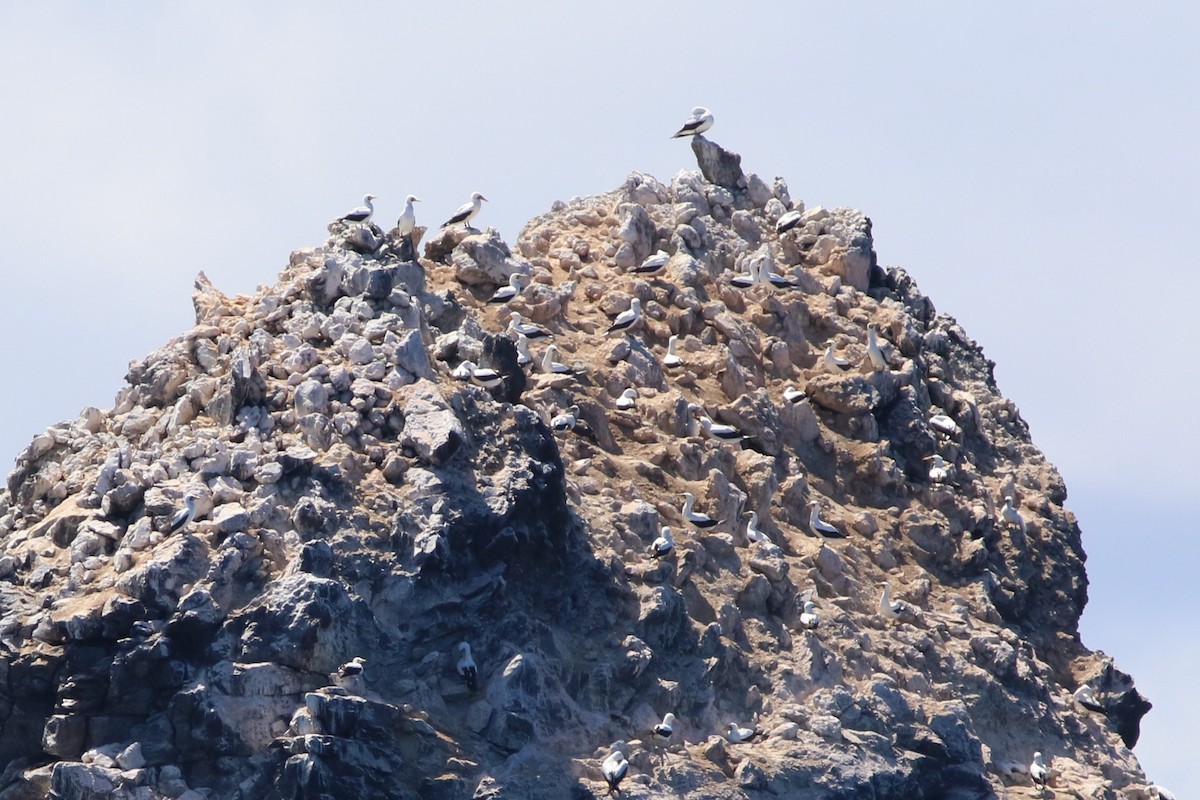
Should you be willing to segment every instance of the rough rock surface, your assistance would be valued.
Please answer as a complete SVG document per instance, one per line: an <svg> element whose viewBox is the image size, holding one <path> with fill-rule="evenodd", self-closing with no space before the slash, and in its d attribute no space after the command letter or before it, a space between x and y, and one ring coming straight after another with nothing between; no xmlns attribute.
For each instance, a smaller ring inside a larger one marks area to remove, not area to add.
<svg viewBox="0 0 1200 800"><path fill-rule="evenodd" d="M667 185L635 173L615 192L561 204L529 223L512 250L493 233L441 232L417 261L414 241L336 222L325 245L295 252L276 283L253 296L226 297L200 276L194 328L132 366L111 410L90 409L34 438L0 492L0 766L0 798L67 798L603 798L600 761L618 741L632 764L624 793L633 798L923 798L1033 796L1023 766L1037 749L1050 756L1052 796L1144 798L1146 782L1131 751L1147 704L1110 659L1081 645L1076 626L1087 596L1082 547L1062 479L1034 445L1014 403L999 394L988 359L952 318L938 313L903 270L877 268L867 219L856 210L815 208L780 239L773 221L795 207L784 183L742 173L739 158L697 139L697 155L723 186L686 171ZM549 329L571 374L522 373L503 330L511 309ZM757 259L800 288L736 290L728 281ZM506 308L485 301L515 269L530 272L533 284ZM690 405L747 435L740 445L702 436ZM492 393L451 375L464 359L502 373ZM634 277L623 270L661 247L673 256L661 276ZM680 516L683 491L721 524L699 532ZM367 668L355 687L332 686L330 672L357 654ZM825 542L808 530L809 500L847 537ZM472 644L479 682L472 692L455 668L460 641ZM866 354L866 324L877 323L889 367L875 372ZM630 334L602 334L637 297L644 319ZM173 534L168 523L187 492L197 497L197 519ZM735 745L720 738L730 720L765 732L764 740ZM896 622L879 613L881 581L908 605ZM674 529L675 551L657 560L648 551L663 524ZM829 344L852 365L842 375L826 372L819 356ZM665 747L649 731L670 710L678 731ZM939 453L952 468L947 482L930 481L926 457ZM549 417L577 405L575 430L553 434ZM1071 700L1088 683L1108 712L1088 711ZM998 515L1006 494L1015 497L1025 530ZM814 600L821 625L808 631L798 621L805 600ZM749 541L743 519L753 509L767 541ZM639 391L633 410L613 402L630 385ZM785 386L807 387L809 400L784 401ZM929 424L936 412L956 422L950 435ZM672 334L684 364L662 363Z"/></svg>

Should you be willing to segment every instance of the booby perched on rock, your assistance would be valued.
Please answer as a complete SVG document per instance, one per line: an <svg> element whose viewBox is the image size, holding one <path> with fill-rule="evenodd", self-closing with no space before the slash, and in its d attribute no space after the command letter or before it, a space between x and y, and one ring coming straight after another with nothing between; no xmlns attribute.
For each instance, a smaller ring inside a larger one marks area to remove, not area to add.
<svg viewBox="0 0 1200 800"><path fill-rule="evenodd" d="M778 236L794 228L799 224L804 213L804 209L794 209L783 214L776 222L775 228Z"/></svg>
<svg viewBox="0 0 1200 800"><path fill-rule="evenodd" d="M1157 798L1157 800L1175 800L1175 795L1171 792L1163 787L1156 784L1149 784L1147 788L1153 797Z"/></svg>
<svg viewBox="0 0 1200 800"><path fill-rule="evenodd" d="M628 271L633 274L651 274L660 271L669 261L671 257L669 253L661 249L649 256L639 265L632 267Z"/></svg>
<svg viewBox="0 0 1200 800"><path fill-rule="evenodd" d="M678 335L670 335L668 342L667 351L663 359L663 366L669 368L675 368L683 365L683 359L677 354L676 349L678 339Z"/></svg>
<svg viewBox="0 0 1200 800"><path fill-rule="evenodd" d="M670 527L664 525L660 530L660 534L654 541L651 546L651 556L656 559L662 558L671 553L675 546Z"/></svg>
<svg viewBox="0 0 1200 800"><path fill-rule="evenodd" d="M442 229L461 222L465 228L469 228L468 222L481 210L481 201L485 201L488 199L478 192L473 192L471 201L460 206L450 219L443 223Z"/></svg>
<svg viewBox="0 0 1200 800"><path fill-rule="evenodd" d="M356 656L348 662L342 665L330 675L336 685L355 694L361 694L364 668L366 661L363 657Z"/></svg>
<svg viewBox="0 0 1200 800"><path fill-rule="evenodd" d="M810 531L824 538L843 538L844 534L837 528L831 524L824 521L820 518L820 503L814 500L807 503L810 509L809 522Z"/></svg>
<svg viewBox="0 0 1200 800"><path fill-rule="evenodd" d="M179 510L173 517L171 521L168 533L174 533L184 528L195 519L197 512L195 495L190 492L184 496L184 508Z"/></svg>
<svg viewBox="0 0 1200 800"><path fill-rule="evenodd" d="M747 272L737 275L729 281L732 285L740 289L747 289L759 282L760 262L756 259L751 261Z"/></svg>
<svg viewBox="0 0 1200 800"><path fill-rule="evenodd" d="M662 722L656 725L653 729L654 734L663 742L669 742L674 733L675 727L677 722L674 714L669 712L664 715Z"/></svg>
<svg viewBox="0 0 1200 800"><path fill-rule="evenodd" d="M405 207L397 221L396 225L397 231L401 237L411 235L416 223L415 216L415 211L413 207L413 202L420 202L420 199L414 195L410 194L406 196Z"/></svg>
<svg viewBox="0 0 1200 800"><path fill-rule="evenodd" d="M1029 767L1029 773L1034 785L1039 786L1039 796L1043 795L1048 781L1049 772L1048 767L1044 760L1042 753L1039 751L1034 753L1033 760Z"/></svg>
<svg viewBox="0 0 1200 800"><path fill-rule="evenodd" d="M817 628L819 624L819 617L815 610L815 605L813 601L807 600L804 604L804 611L800 614L799 619L801 626L809 630Z"/></svg>
<svg viewBox="0 0 1200 800"><path fill-rule="evenodd" d="M341 217L340 221L351 224L365 225L372 217L374 210L372 201L377 197L372 194L366 194L363 198L363 205L356 207Z"/></svg>
<svg viewBox="0 0 1200 800"><path fill-rule="evenodd" d="M684 502L682 510L682 515L685 520L693 526L699 529L704 530L711 529L718 525L718 521L705 514L693 511L693 506L695 502L695 496L688 492L683 493Z"/></svg>
<svg viewBox="0 0 1200 800"><path fill-rule="evenodd" d="M910 605L899 600L893 600L891 597L891 591L890 584L886 581L881 582L882 592L879 604L881 614L889 621L896 621L902 614L909 613L917 613Z"/></svg>
<svg viewBox="0 0 1200 800"><path fill-rule="evenodd" d="M712 125L714 121L712 113L706 107L694 107L692 111L691 115L678 132L677 132L670 138L677 138L698 135L708 130Z"/></svg>
<svg viewBox="0 0 1200 800"><path fill-rule="evenodd" d="M1001 515L1004 520L1009 523L1017 526L1022 534L1026 534L1026 524L1023 518L1014 506L1014 499L1010 494L1005 497L1005 505L1001 511Z"/></svg>
<svg viewBox="0 0 1200 800"><path fill-rule="evenodd" d="M477 687L477 666L472 656L470 644L464 641L457 645L460 655L456 665L457 671L466 683L469 690L473 692Z"/></svg>
<svg viewBox="0 0 1200 800"><path fill-rule="evenodd" d="M529 348L529 341L527 336L522 333L517 333L517 361L518 365L523 367L529 364L533 361Z"/></svg>
<svg viewBox="0 0 1200 800"><path fill-rule="evenodd" d="M733 426L717 423L709 417L701 413L699 407L693 406L694 412L705 434L711 438L731 442L741 441L745 435Z"/></svg>
<svg viewBox="0 0 1200 800"><path fill-rule="evenodd" d="M510 321L507 329L510 334L524 334L528 340L532 341L538 339L547 338L551 336L550 332L536 325L524 322L522 316L519 312L513 311L510 316Z"/></svg>
<svg viewBox="0 0 1200 800"><path fill-rule="evenodd" d="M930 427L947 436L954 437L958 435L961 430L958 424L949 416L943 413L934 413L929 420Z"/></svg>
<svg viewBox="0 0 1200 800"><path fill-rule="evenodd" d="M608 787L610 795L620 796L620 784L628 772L629 764L624 754L619 750L614 748L608 757L602 762L601 769Z"/></svg>
<svg viewBox="0 0 1200 800"><path fill-rule="evenodd" d="M758 514L754 511L748 512L749 518L746 529L746 537L750 542L765 544L771 544L770 540L761 530L758 525Z"/></svg>
<svg viewBox="0 0 1200 800"><path fill-rule="evenodd" d="M638 394L637 389L630 387L624 390L620 396L616 399L615 404L616 408L622 410L628 410L635 407Z"/></svg>
<svg viewBox="0 0 1200 800"><path fill-rule="evenodd" d="M508 284L497 289L489 299L488 303L506 303L518 297L529 284L530 277L524 273L516 272L510 275Z"/></svg>
<svg viewBox="0 0 1200 800"><path fill-rule="evenodd" d="M877 335L877 325L873 322L867 325L867 353L875 372L888 371L888 366L887 359L879 345Z"/></svg>
<svg viewBox="0 0 1200 800"><path fill-rule="evenodd" d="M771 267L771 262L767 260L762 260L759 264L757 272L758 282L767 285L771 288L788 289L798 288L798 284L794 281L779 274L773 271Z"/></svg>
<svg viewBox="0 0 1200 800"><path fill-rule="evenodd" d="M640 299L633 297L630 308L620 313L614 320L612 325L607 329L606 333L619 332L624 332L630 329L640 321L642 313Z"/></svg>
<svg viewBox="0 0 1200 800"><path fill-rule="evenodd" d="M555 416L551 421L551 427L554 432L563 432L571 430L576 426L578 420L579 410L578 406L572 405L568 411Z"/></svg>
<svg viewBox="0 0 1200 800"><path fill-rule="evenodd" d="M1073 698L1076 703L1088 710L1101 713L1107 713L1107 708L1095 696L1094 691L1091 686L1085 684L1078 687L1073 694Z"/></svg>
<svg viewBox="0 0 1200 800"><path fill-rule="evenodd" d="M796 404L808 398L805 392L791 385L790 385L785 388L783 395L784 400L791 404Z"/></svg>
<svg viewBox="0 0 1200 800"><path fill-rule="evenodd" d="M827 347L822 356L822 362L826 371L836 374L842 373L849 365L848 361L838 356L834 352L834 346L832 341Z"/></svg>
<svg viewBox="0 0 1200 800"><path fill-rule="evenodd" d="M561 363L556 360L559 354L557 347L553 344L549 344L542 359L542 371L546 373L557 374L573 374L575 370L566 364Z"/></svg>
<svg viewBox="0 0 1200 800"><path fill-rule="evenodd" d="M751 741L756 737L760 735L760 731L750 728L742 727L733 722L727 724L728 730L726 736L727 740L732 743L746 743Z"/></svg>
<svg viewBox="0 0 1200 800"><path fill-rule="evenodd" d="M502 375L495 370L487 368L481 368L471 361L464 361L451 373L457 378L467 380L485 389L497 388L502 382Z"/></svg>
<svg viewBox="0 0 1200 800"><path fill-rule="evenodd" d="M945 460L939 454L934 454L926 459L933 462L929 470L928 475L930 480L935 483L943 483L947 481L949 476L949 472Z"/></svg>

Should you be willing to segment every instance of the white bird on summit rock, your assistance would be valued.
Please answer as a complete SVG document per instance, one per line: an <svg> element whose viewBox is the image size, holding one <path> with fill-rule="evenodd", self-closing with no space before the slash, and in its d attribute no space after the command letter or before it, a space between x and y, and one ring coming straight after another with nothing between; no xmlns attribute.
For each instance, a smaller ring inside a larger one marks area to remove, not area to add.
<svg viewBox="0 0 1200 800"><path fill-rule="evenodd" d="M610 795L620 796L620 783L628 773L629 763L623 753L619 750L614 748L609 755L602 763L602 773L608 786Z"/></svg>
<svg viewBox="0 0 1200 800"><path fill-rule="evenodd" d="M615 404L616 408L623 410L627 410L635 407L638 394L637 389L630 387L624 390L620 396L616 399Z"/></svg>
<svg viewBox="0 0 1200 800"><path fill-rule="evenodd" d="M691 493L683 492L684 504L682 510L682 515L686 521L695 527L701 529L707 529L715 527L719 522L707 515L693 510L694 503L696 498Z"/></svg>
<svg viewBox="0 0 1200 800"><path fill-rule="evenodd" d="M877 327L875 323L869 323L867 327L867 352L875 372L887 371L888 367L887 360L879 345L877 337Z"/></svg>
<svg viewBox="0 0 1200 800"><path fill-rule="evenodd" d="M1171 792L1163 787L1156 784L1149 784L1147 788L1150 793L1158 800L1175 800L1175 795Z"/></svg>
<svg viewBox="0 0 1200 800"><path fill-rule="evenodd" d="M668 342L667 351L663 359L663 365L668 368L673 368L681 366L684 360L677 354L676 349L678 339L678 335L670 335Z"/></svg>
<svg viewBox="0 0 1200 800"><path fill-rule="evenodd" d="M442 224L442 229L461 222L465 228L469 228L468 224L471 219L478 214L481 208L481 201L485 201L488 199L478 192L473 192L471 201L460 206L449 220Z"/></svg>
<svg viewBox="0 0 1200 800"><path fill-rule="evenodd" d="M758 525L758 512L750 511L746 529L746 536L747 540L757 543L771 544L770 540L761 530Z"/></svg>
<svg viewBox="0 0 1200 800"><path fill-rule="evenodd" d="M673 713L668 712L664 716L663 721L654 727L653 731L657 737L664 741L669 741L673 735L677 721Z"/></svg>
<svg viewBox="0 0 1200 800"><path fill-rule="evenodd" d="M882 593L879 604L881 614L887 619L891 621L897 620L901 614L910 607L905 603L891 598L891 591L890 584L885 580L882 584Z"/></svg>
<svg viewBox="0 0 1200 800"><path fill-rule="evenodd" d="M929 420L930 427L948 436L952 437L957 436L961 429L955 421L949 416L943 413L934 413Z"/></svg>
<svg viewBox="0 0 1200 800"><path fill-rule="evenodd" d="M701 414L697 411L698 419L704 432L711 438L717 439L723 441L739 441L744 438L744 434L733 426L724 424L717 423L707 416Z"/></svg>
<svg viewBox="0 0 1200 800"><path fill-rule="evenodd" d="M632 328L641 318L641 300L633 297L630 308L620 313L614 320L612 325L607 329L606 333L619 332L623 332Z"/></svg>
<svg viewBox="0 0 1200 800"><path fill-rule="evenodd" d="M927 459L933 462L929 470L928 475L930 480L935 483L944 483L949 478L949 472L945 460L939 454L934 454Z"/></svg>
<svg viewBox="0 0 1200 800"><path fill-rule="evenodd" d="M518 297L529 284L529 276L524 273L511 273L508 284L497 289L489 299L488 303L506 303Z"/></svg>
<svg viewBox="0 0 1200 800"><path fill-rule="evenodd" d="M822 361L823 365L827 371L836 374L842 373L849 365L848 361L838 356L834 352L834 346L832 342L827 346L822 357Z"/></svg>
<svg viewBox="0 0 1200 800"><path fill-rule="evenodd" d="M776 222L776 231L779 236L797 226L803 217L804 209L794 209L783 214Z"/></svg>
<svg viewBox="0 0 1200 800"><path fill-rule="evenodd" d="M691 115L678 132L677 132L670 138L677 138L698 135L708 130L712 125L714 121L712 113L706 107L694 107L692 111Z"/></svg>
<svg viewBox="0 0 1200 800"><path fill-rule="evenodd" d="M1001 511L1001 515L1004 520L1009 523L1017 526L1022 534L1026 534L1026 524L1023 518L1014 506L1014 499L1010 494L1005 497L1005 505Z"/></svg>
<svg viewBox="0 0 1200 800"><path fill-rule="evenodd" d="M579 410L578 406L572 405L569 410L554 417L551 421L550 427L556 432L563 432L571 430L576 426L578 420Z"/></svg>
<svg viewBox="0 0 1200 800"><path fill-rule="evenodd" d="M1047 784L1049 772L1048 767L1043 758L1043 754L1039 751L1034 753L1033 760L1029 767L1029 773L1034 784L1039 787L1039 796L1043 795Z"/></svg>
<svg viewBox="0 0 1200 800"><path fill-rule="evenodd" d="M669 261L671 257L669 253L660 249L656 253L649 256L639 265L632 267L628 271L634 274L648 274L656 272L662 269Z"/></svg>
<svg viewBox="0 0 1200 800"><path fill-rule="evenodd" d="M670 527L664 525L660 530L660 535L653 541L651 548L651 554L653 558L658 559L666 556L674 549L675 545Z"/></svg>
<svg viewBox="0 0 1200 800"><path fill-rule="evenodd" d="M460 652L460 657L456 663L456 670L465 681L469 690L473 692L477 687L477 666L472 656L470 644L464 641L456 645Z"/></svg>
<svg viewBox="0 0 1200 800"><path fill-rule="evenodd" d="M195 495L189 492L184 496L184 508L179 510L173 517L169 526L168 533L174 533L184 528L195 519L197 512Z"/></svg>
<svg viewBox="0 0 1200 800"><path fill-rule="evenodd" d="M730 280L731 285L741 289L747 289L759 282L760 268L759 261L756 259L751 261L747 272L739 274Z"/></svg>
<svg viewBox="0 0 1200 800"><path fill-rule="evenodd" d="M742 727L730 721L727 725L728 731L726 735L727 740L732 743L744 743L752 741L760 732L754 729Z"/></svg>
<svg viewBox="0 0 1200 800"><path fill-rule="evenodd" d="M364 668L366 661L363 657L356 656L348 662L340 666L331 676L335 684L355 694L361 694Z"/></svg>
<svg viewBox="0 0 1200 800"><path fill-rule="evenodd" d="M815 610L815 603L810 600L804 602L804 611L800 614L799 619L801 626L810 630L817 628L819 624L819 617Z"/></svg>
<svg viewBox="0 0 1200 800"><path fill-rule="evenodd" d="M573 374L574 370L568 364L561 363L556 360L559 354L557 347L553 344L549 344L542 359L542 371L546 373L557 374Z"/></svg>
<svg viewBox="0 0 1200 800"><path fill-rule="evenodd" d="M1076 703L1088 710L1103 713L1107 711L1106 707L1095 697L1094 691L1091 686L1085 684L1078 687L1073 694L1073 698Z"/></svg>
<svg viewBox="0 0 1200 800"><path fill-rule="evenodd" d="M820 503L814 500L807 503L810 509L809 522L810 530L815 533L824 538L843 538L844 534L837 528L831 524L824 521L820 518Z"/></svg>
<svg viewBox="0 0 1200 800"><path fill-rule="evenodd" d="M374 209L372 201L377 198L372 194L366 194L363 198L363 205L356 207L341 217L340 221L353 224L365 225L373 215Z"/></svg>
<svg viewBox="0 0 1200 800"><path fill-rule="evenodd" d="M523 367L531 363L533 359L529 350L529 339L524 333L517 333L517 353L518 351L517 361L518 365Z"/></svg>
<svg viewBox="0 0 1200 800"><path fill-rule="evenodd" d="M785 388L783 395L784 400L791 404L796 404L806 399L806 395L805 392L793 386L790 385Z"/></svg>
<svg viewBox="0 0 1200 800"><path fill-rule="evenodd" d="M510 316L510 321L507 329L510 334L523 334L531 341L552 336L550 332L534 324L524 323L521 313L513 311Z"/></svg>
<svg viewBox="0 0 1200 800"><path fill-rule="evenodd" d="M400 236L409 236L415 228L415 211L413 205L414 202L420 202L420 199L414 195L408 194L405 201L405 206L396 224L397 230Z"/></svg>

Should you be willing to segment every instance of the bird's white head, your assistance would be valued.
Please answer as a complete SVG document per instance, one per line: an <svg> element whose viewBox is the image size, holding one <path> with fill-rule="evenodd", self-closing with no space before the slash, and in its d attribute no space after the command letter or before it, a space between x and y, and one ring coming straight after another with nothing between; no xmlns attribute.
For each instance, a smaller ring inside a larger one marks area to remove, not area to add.
<svg viewBox="0 0 1200 800"><path fill-rule="evenodd" d="M749 518L749 522L752 524L756 524L758 520L758 514L754 511L748 512Z"/></svg>
<svg viewBox="0 0 1200 800"><path fill-rule="evenodd" d="M465 641L459 643L457 647L462 654L466 656L470 656L471 652L471 648L469 643Z"/></svg>
<svg viewBox="0 0 1200 800"><path fill-rule="evenodd" d="M694 495L689 492L684 492L683 497L686 502L690 503L694 502L695 498Z"/></svg>
<svg viewBox="0 0 1200 800"><path fill-rule="evenodd" d="M696 117L701 117L709 113L709 111L706 107L698 106L692 109L692 115Z"/></svg>
<svg viewBox="0 0 1200 800"><path fill-rule="evenodd" d="M472 194L472 200L483 201L489 200L479 192L477 191Z"/></svg>
<svg viewBox="0 0 1200 800"><path fill-rule="evenodd" d="M370 194L366 194L364 197L364 202L367 203L377 198L377 196Z"/></svg>
<svg viewBox="0 0 1200 800"><path fill-rule="evenodd" d="M580 416L580 411L578 405L571 405L568 410L571 414L576 417Z"/></svg>
<svg viewBox="0 0 1200 800"><path fill-rule="evenodd" d="M814 509L819 507L819 502L815 500L808 502L808 507Z"/></svg>
<svg viewBox="0 0 1200 800"><path fill-rule="evenodd" d="M513 311L510 316L510 324L519 326L522 322L522 317L519 312Z"/></svg>
<svg viewBox="0 0 1200 800"><path fill-rule="evenodd" d="M637 298L633 298L631 302L631 308L636 312L640 312L641 308L641 301Z"/></svg>
<svg viewBox="0 0 1200 800"><path fill-rule="evenodd" d="M420 198L410 194L406 198L406 203L421 202Z"/></svg>
<svg viewBox="0 0 1200 800"><path fill-rule="evenodd" d="M668 712L663 719L664 724L669 726L673 726L676 721L676 716L672 713Z"/></svg>
<svg viewBox="0 0 1200 800"><path fill-rule="evenodd" d="M805 601L804 608L806 613L812 613L815 608L815 603L810 600Z"/></svg>

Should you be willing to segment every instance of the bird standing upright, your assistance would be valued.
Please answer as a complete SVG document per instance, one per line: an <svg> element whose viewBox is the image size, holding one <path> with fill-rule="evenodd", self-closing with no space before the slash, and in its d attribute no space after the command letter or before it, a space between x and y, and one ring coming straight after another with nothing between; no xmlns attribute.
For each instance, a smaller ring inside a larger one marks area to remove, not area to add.
<svg viewBox="0 0 1200 800"><path fill-rule="evenodd" d="M712 125L714 121L712 113L706 107L694 107L690 116L680 129L670 138L677 138L698 135L708 130Z"/></svg>
<svg viewBox="0 0 1200 800"><path fill-rule="evenodd" d="M473 192L471 201L460 206L452 216L441 226L444 228L462 222L465 228L469 228L468 223L474 216L478 214L481 208L481 201L487 201L487 198L483 196L480 192Z"/></svg>

